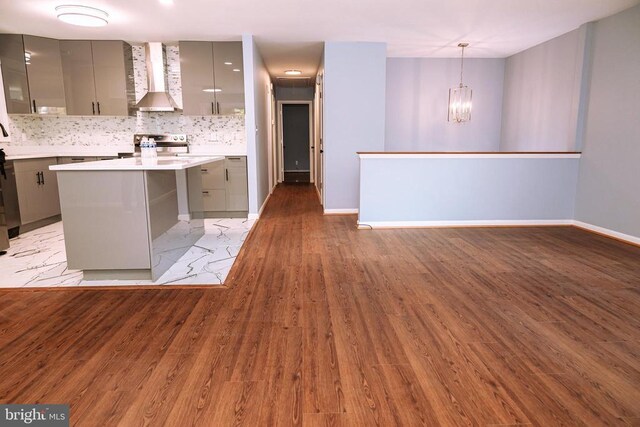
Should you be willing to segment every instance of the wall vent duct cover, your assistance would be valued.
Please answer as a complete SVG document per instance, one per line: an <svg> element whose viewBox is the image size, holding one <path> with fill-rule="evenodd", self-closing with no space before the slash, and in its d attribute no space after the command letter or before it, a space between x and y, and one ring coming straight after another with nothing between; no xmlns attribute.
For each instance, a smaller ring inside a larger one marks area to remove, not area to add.
<svg viewBox="0 0 640 427"><path fill-rule="evenodd" d="M179 110L178 106L168 92L168 88L166 68L166 50L164 44L157 42L145 43L145 59L148 83L148 91L136 106L140 111L157 112L169 112Z"/></svg>
<svg viewBox="0 0 640 427"><path fill-rule="evenodd" d="M282 87L308 87L313 86L313 80L309 77L276 77L276 85Z"/></svg>

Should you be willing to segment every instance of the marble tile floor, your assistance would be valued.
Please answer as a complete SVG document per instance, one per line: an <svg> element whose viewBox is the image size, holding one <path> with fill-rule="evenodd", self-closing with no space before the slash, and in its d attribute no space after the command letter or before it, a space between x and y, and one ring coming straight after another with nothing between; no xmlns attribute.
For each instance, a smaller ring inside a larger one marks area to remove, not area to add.
<svg viewBox="0 0 640 427"><path fill-rule="evenodd" d="M205 235L201 238L162 276L156 281L127 281L123 280L97 281L84 281L81 271L67 269L62 222L58 222L21 235L11 240L7 254L0 257L0 288L21 287L107 286L120 285L219 285L223 284L245 240L255 221L239 218L225 219L205 219Z"/></svg>

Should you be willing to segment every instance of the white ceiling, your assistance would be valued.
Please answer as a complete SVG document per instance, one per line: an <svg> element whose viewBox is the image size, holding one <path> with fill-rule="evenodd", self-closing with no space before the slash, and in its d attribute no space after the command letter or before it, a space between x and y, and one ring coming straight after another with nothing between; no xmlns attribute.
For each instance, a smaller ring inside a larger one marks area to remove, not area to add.
<svg viewBox="0 0 640 427"><path fill-rule="evenodd" d="M297 68L309 75L314 74L319 61L323 41L375 41L388 43L388 56L421 57L455 57L459 56L458 41L467 41L471 45L464 53L469 57L505 57L579 27L583 23L602 18L637 4L640 0L242 0L175 0L172 6L162 6L158 0L0 0L0 32L23 33L60 38L99 39L123 39L131 42L193 40L239 40L242 33L254 34L271 74L280 76L284 69ZM88 5L106 10L110 15L110 24L101 28L74 27L56 20L54 7L64 3Z"/></svg>

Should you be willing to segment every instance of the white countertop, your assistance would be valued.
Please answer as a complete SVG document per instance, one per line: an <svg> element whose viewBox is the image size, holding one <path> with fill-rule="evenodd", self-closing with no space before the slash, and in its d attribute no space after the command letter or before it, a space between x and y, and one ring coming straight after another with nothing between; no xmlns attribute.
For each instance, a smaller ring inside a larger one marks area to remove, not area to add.
<svg viewBox="0 0 640 427"><path fill-rule="evenodd" d="M58 157L57 155L51 154L35 154L31 153L33 154L26 154L10 155L6 156L6 160L10 161L11 160L19 160L30 159L43 158L47 158Z"/></svg>
<svg viewBox="0 0 640 427"><path fill-rule="evenodd" d="M106 146L33 146L13 145L4 143L0 143L0 148L3 148L8 160L16 160L40 158L63 157L116 157L120 153L133 153L133 144ZM189 152L184 156L246 156L246 145L233 145L229 146L221 144L215 145L193 145L189 147Z"/></svg>
<svg viewBox="0 0 640 427"><path fill-rule="evenodd" d="M0 143L0 148L3 148L8 160L16 160L42 158L61 157L117 157L118 153L133 153L133 145L121 146L95 147L83 146L13 146Z"/></svg>
<svg viewBox="0 0 640 427"><path fill-rule="evenodd" d="M200 156L196 157L169 157L147 158L136 157L120 159L57 165L49 166L49 170L60 171L134 171L157 170L182 170L208 163L216 161L224 160L224 156Z"/></svg>

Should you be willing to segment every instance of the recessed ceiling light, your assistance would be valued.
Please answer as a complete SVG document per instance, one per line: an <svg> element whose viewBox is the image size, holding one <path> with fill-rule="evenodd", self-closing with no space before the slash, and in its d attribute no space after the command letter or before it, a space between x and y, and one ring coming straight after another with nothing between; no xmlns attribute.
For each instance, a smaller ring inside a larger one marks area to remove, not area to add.
<svg viewBox="0 0 640 427"><path fill-rule="evenodd" d="M173 5L174 3L174 1L172 0L159 0L159 1L162 5L169 6Z"/></svg>
<svg viewBox="0 0 640 427"><path fill-rule="evenodd" d="M225 65L232 65L232 62L224 62Z"/></svg>
<svg viewBox="0 0 640 427"><path fill-rule="evenodd" d="M96 27L108 25L107 19L109 15L105 11L91 7L79 5L60 5L55 8L59 20L74 25L90 27Z"/></svg>
<svg viewBox="0 0 640 427"><path fill-rule="evenodd" d="M286 70L285 73L287 75L300 75L303 73L299 70Z"/></svg>
<svg viewBox="0 0 640 427"><path fill-rule="evenodd" d="M216 88L206 88L208 89L203 89L203 92L222 92L222 89Z"/></svg>
<svg viewBox="0 0 640 427"><path fill-rule="evenodd" d="M242 70L235 68L237 69L233 69L234 72L239 72Z"/></svg>

